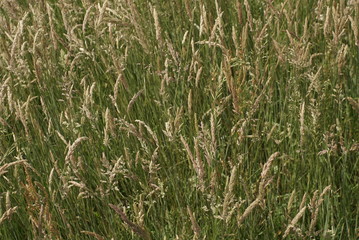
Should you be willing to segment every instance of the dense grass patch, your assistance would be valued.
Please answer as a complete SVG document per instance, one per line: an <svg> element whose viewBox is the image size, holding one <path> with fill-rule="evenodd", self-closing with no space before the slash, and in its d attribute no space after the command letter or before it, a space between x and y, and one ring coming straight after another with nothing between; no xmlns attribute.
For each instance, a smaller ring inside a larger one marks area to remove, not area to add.
<svg viewBox="0 0 359 240"><path fill-rule="evenodd" d="M0 7L0 239L268 239L356 239L359 235L359 118L359 1L298 0L292 1L230 0L221 1L189 0L176 1L112 0L101 1L85 0L69 1L2 0Z"/></svg>

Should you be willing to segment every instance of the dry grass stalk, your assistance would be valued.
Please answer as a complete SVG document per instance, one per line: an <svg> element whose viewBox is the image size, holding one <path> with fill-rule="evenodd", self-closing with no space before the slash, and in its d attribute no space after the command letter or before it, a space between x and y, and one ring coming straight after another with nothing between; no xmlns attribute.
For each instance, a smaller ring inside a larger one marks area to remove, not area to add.
<svg viewBox="0 0 359 240"><path fill-rule="evenodd" d="M32 177L29 171L27 166L24 168L26 176L26 183L22 185L25 191L26 207L28 211L30 220L31 220L33 229L37 228L36 229L37 235L42 236L49 234L49 239L59 239L59 233L56 226L52 220L52 216L49 209L49 198L46 188L38 182L34 182Z"/></svg>
<svg viewBox="0 0 359 240"><path fill-rule="evenodd" d="M202 13L200 17L199 32L199 38L201 38L203 34L204 28L204 20L202 16Z"/></svg>
<svg viewBox="0 0 359 240"><path fill-rule="evenodd" d="M331 189L331 185L330 185L326 187L325 187L321 194L320 193L318 201L317 198L317 194L315 194L312 200L311 204L312 210L311 208L312 213L310 226L309 229L309 233L310 235L314 235L314 228L317 222L319 212L319 208L323 202L324 200L324 195ZM314 192L317 193L318 193L318 191Z"/></svg>
<svg viewBox="0 0 359 240"><path fill-rule="evenodd" d="M213 113L211 113L210 123L211 133L211 150L214 157L215 151L216 153L217 146L216 133L215 135L216 129L215 118ZM209 165L211 162L212 161L209 161Z"/></svg>
<svg viewBox="0 0 359 240"><path fill-rule="evenodd" d="M146 38L142 28L139 20L141 19L140 14L139 14L136 6L133 0L126 0L127 3L130 9L131 14L130 19L132 23L134 26L137 36L138 40L140 44L143 48L146 53L147 53L151 52L148 50L150 49Z"/></svg>
<svg viewBox="0 0 359 240"><path fill-rule="evenodd" d="M277 123L273 124L273 125L271 129L267 135L266 141L267 140L268 142L271 138L276 129L279 127L279 124L275 124Z"/></svg>
<svg viewBox="0 0 359 240"><path fill-rule="evenodd" d="M98 234L94 232L86 231L81 231L81 233L91 236L95 237L97 240L105 240L105 238Z"/></svg>
<svg viewBox="0 0 359 240"><path fill-rule="evenodd" d="M234 204L231 208L227 215L226 222L226 224L228 224L232 218L232 217L236 212L239 213L239 210L242 205L245 202L243 201L239 202L234 203Z"/></svg>
<svg viewBox="0 0 359 240"><path fill-rule="evenodd" d="M279 43L275 40L273 38L273 45L277 53L278 61L279 62L284 63L285 60L284 55L285 50L283 46L282 48Z"/></svg>
<svg viewBox="0 0 359 240"><path fill-rule="evenodd" d="M219 20L220 16L218 16L211 30L210 36L208 42L210 42L210 43L214 41L216 36L216 32L218 28L220 19Z"/></svg>
<svg viewBox="0 0 359 240"><path fill-rule="evenodd" d="M262 199L264 198L265 190L270 181L268 178L269 174L269 171L273 162L280 154L279 152L275 152L269 157L268 161L264 164L263 169L261 175L261 180L259 186L259 194L258 196Z"/></svg>
<svg viewBox="0 0 359 240"><path fill-rule="evenodd" d="M354 110L358 112L356 113L359 113L359 101L352 99L354 98L348 97L347 98L347 99L352 107L353 107Z"/></svg>
<svg viewBox="0 0 359 240"><path fill-rule="evenodd" d="M204 4L201 4L200 9L200 34L199 36L201 37L204 31L207 35L209 30L209 25L207 16L207 12Z"/></svg>
<svg viewBox="0 0 359 240"><path fill-rule="evenodd" d="M233 41L236 52L236 57L239 58L240 58L240 45L238 39L238 34L235 26L232 26L232 41Z"/></svg>
<svg viewBox="0 0 359 240"><path fill-rule="evenodd" d="M52 12L53 10L47 2L46 4L46 8L49 22L50 30L50 34L54 49L55 50L57 50L58 46L57 42L56 37L55 27L53 21L53 14Z"/></svg>
<svg viewBox="0 0 359 240"><path fill-rule="evenodd" d="M28 139L29 135L29 129L28 127L26 110L24 110L24 108L29 105L25 102L25 103L21 105L19 100L17 100L14 104L15 109L17 118L19 118L21 122L24 127L26 136Z"/></svg>
<svg viewBox="0 0 359 240"><path fill-rule="evenodd" d="M20 44L20 39L23 32L23 23L26 18L28 14L28 13L29 12L25 13L24 17L20 20L18 24L17 31L13 40L13 43L11 48L10 57L9 65L12 69L14 66L14 62L15 52L18 47Z"/></svg>
<svg viewBox="0 0 359 240"><path fill-rule="evenodd" d="M162 33L161 27L160 25L157 11L155 7L153 7L153 14L155 29L156 35L156 39L161 47L162 46L164 45L162 36L161 31Z"/></svg>
<svg viewBox="0 0 359 240"><path fill-rule="evenodd" d="M159 147L159 143L158 139L156 135L153 131L147 124L140 120L135 120L135 122L137 122L141 125L143 125L150 134L153 139L155 142L157 146L158 147Z"/></svg>
<svg viewBox="0 0 359 240"><path fill-rule="evenodd" d="M203 192L205 188L204 183L204 168L202 160L200 154L200 152L198 144L198 139L196 138L194 138L195 149L196 153L196 159L194 156L187 142L182 135L180 137L181 141L184 146L189 158L192 163L193 168L198 176L200 188L202 192Z"/></svg>
<svg viewBox="0 0 359 240"><path fill-rule="evenodd" d="M303 152L304 144L305 128L304 120L306 119L304 119L305 113L305 103L303 100L303 102L300 109L300 142L302 150Z"/></svg>
<svg viewBox="0 0 359 240"><path fill-rule="evenodd" d="M218 178L217 180L218 174L216 170L215 170L213 171L212 172L210 178L211 178L210 181L210 187L211 195L214 199L217 195L216 194L216 192L218 185Z"/></svg>
<svg viewBox="0 0 359 240"><path fill-rule="evenodd" d="M73 186L77 187L82 190L82 189L86 189L86 185L82 182L78 183L80 182L72 181L67 182L70 183L69 188L72 188Z"/></svg>
<svg viewBox="0 0 359 240"><path fill-rule="evenodd" d="M189 31L187 30L184 34L182 39L181 44L184 45L187 39Z"/></svg>
<svg viewBox="0 0 359 240"><path fill-rule="evenodd" d="M76 139L70 147L69 146L68 152L65 158L65 162L68 162L72 157L74 153L76 148L78 147L80 143L86 140L88 140L88 138L86 137L80 137Z"/></svg>
<svg viewBox="0 0 359 240"><path fill-rule="evenodd" d="M247 46L248 32L248 23L247 21L245 25L242 29L241 38L241 48L242 58L244 58L244 54Z"/></svg>
<svg viewBox="0 0 359 240"><path fill-rule="evenodd" d="M239 25L242 25L243 21L242 6L241 1L237 0L236 3L237 13L238 21Z"/></svg>
<svg viewBox="0 0 359 240"><path fill-rule="evenodd" d="M307 193L305 193L302 198L302 200L300 204L299 209L301 209L305 206L307 195Z"/></svg>
<svg viewBox="0 0 359 240"><path fill-rule="evenodd" d="M219 31L221 44L224 45L225 34L224 33L224 25L222 17L223 13L220 7L219 6L218 2L219 1L215 0L216 11L217 13L218 19L217 17L218 25L218 29Z"/></svg>
<svg viewBox="0 0 359 240"><path fill-rule="evenodd" d="M350 16L349 15L349 19L351 23L351 26L353 31L355 43L359 48L359 30L357 21L356 21Z"/></svg>
<svg viewBox="0 0 359 240"><path fill-rule="evenodd" d="M1 123L4 127L8 127L11 128L9 124L5 121L5 118L4 120L1 116L0 119L0 125Z"/></svg>
<svg viewBox="0 0 359 240"><path fill-rule="evenodd" d="M345 59L348 52L348 45L344 44L343 44L338 52L336 62L337 60L338 70L338 74L341 75L342 75L342 68L345 64Z"/></svg>
<svg viewBox="0 0 359 240"><path fill-rule="evenodd" d="M104 137L104 145L107 146L108 146L109 140L109 134L108 134L110 126L110 121L109 110L110 109L106 108L105 115L105 122Z"/></svg>
<svg viewBox="0 0 359 240"><path fill-rule="evenodd" d="M117 77L116 83L121 82L122 86L124 87L127 92L129 92L129 86L127 81L125 77L122 68L120 71L119 69L118 79ZM117 86L117 90L116 93L115 92L115 87L114 90L114 94L116 94L118 94L118 85ZM117 95L116 96L115 100L116 99L117 101Z"/></svg>
<svg viewBox="0 0 359 240"><path fill-rule="evenodd" d="M235 112L238 113L240 112L239 104L239 100L237 92L237 89L234 83L234 79L231 71L230 56L225 56L225 60L223 62L224 75L225 75L227 82L228 87L232 97L232 101L233 107Z"/></svg>
<svg viewBox="0 0 359 240"><path fill-rule="evenodd" d="M65 138L59 131L55 130L55 132L62 141L64 144L68 146L70 143L70 142L65 139Z"/></svg>
<svg viewBox="0 0 359 240"><path fill-rule="evenodd" d="M290 223L287 227L284 233L283 238L283 239L286 238L295 227L295 226L302 217L304 214L307 207L303 207L297 214Z"/></svg>
<svg viewBox="0 0 359 240"><path fill-rule="evenodd" d="M118 113L119 112L120 112L117 104L118 92L119 86L121 79L121 75L123 74L119 74L118 78L117 78L115 83L114 85L113 96L110 95L110 97L112 101L112 103L115 107Z"/></svg>
<svg viewBox="0 0 359 240"><path fill-rule="evenodd" d="M329 33L329 27L330 21L329 19L331 14L331 10L329 6L328 6L326 11L326 15L325 20L323 26L323 32L326 37Z"/></svg>
<svg viewBox="0 0 359 240"><path fill-rule="evenodd" d="M248 0L244 0L244 4L246 9L247 18L247 22L249 23L250 30L253 31L253 20L250 7Z"/></svg>
<svg viewBox="0 0 359 240"><path fill-rule="evenodd" d="M228 208L230 204L233 200L234 196L233 192L236 181L237 173L237 166L234 166L231 172L230 178L229 182L227 182L224 199L223 203L222 218L226 223L230 220L230 216L228 213Z"/></svg>
<svg viewBox="0 0 359 240"><path fill-rule="evenodd" d="M192 106L193 96L193 92L191 88L188 95L188 113L191 117L192 113Z"/></svg>
<svg viewBox="0 0 359 240"><path fill-rule="evenodd" d="M105 11L106 11L106 7L107 7L108 0L105 0L101 8L100 9L99 17L98 18L96 22L95 23L95 28L98 28L100 25L103 19Z"/></svg>
<svg viewBox="0 0 359 240"><path fill-rule="evenodd" d="M192 229L194 233L194 239L199 239L200 234L201 230L201 229L196 220L194 215L189 206L187 206L187 211L190 217L190 220L192 225Z"/></svg>
<svg viewBox="0 0 359 240"><path fill-rule="evenodd" d="M292 204L294 200L296 191L294 189L293 192L292 192L287 205L287 213L290 214L292 208Z"/></svg>
<svg viewBox="0 0 359 240"><path fill-rule="evenodd" d="M258 199L256 199L247 207L242 215L238 215L239 219L238 217L238 225L241 226L243 222L249 215L261 202L261 200L257 198Z"/></svg>
<svg viewBox="0 0 359 240"><path fill-rule="evenodd" d="M308 74L308 78L310 79L310 84L308 88L308 92L306 96L308 97L314 89L317 92L321 91L320 90L320 84L318 80L318 79L320 75L322 70L322 65L317 71L315 74Z"/></svg>
<svg viewBox="0 0 359 240"><path fill-rule="evenodd" d="M179 54L176 50L175 52L175 48L172 42L168 39L166 39L166 43L169 54L170 53L175 65L177 65L179 62Z"/></svg>
<svg viewBox="0 0 359 240"><path fill-rule="evenodd" d="M306 42L308 40L309 36L308 33L309 35L308 28L308 17L305 18L304 27L303 34L301 40L302 42Z"/></svg>
<svg viewBox="0 0 359 240"><path fill-rule="evenodd" d="M52 123L51 116L45 102L43 97L41 95L40 97L40 101L42 109L42 110L45 114L46 118L48 122L48 126L47 130L49 134L50 133L52 128Z"/></svg>
<svg viewBox="0 0 359 240"><path fill-rule="evenodd" d="M7 98L8 106L10 113L13 113L15 106L14 108L15 102L13 99L13 96L10 88L8 86L7 91Z"/></svg>
<svg viewBox="0 0 359 240"><path fill-rule="evenodd" d="M201 66L198 70L196 74L195 83L196 88L200 87L199 86L199 82L201 78L201 75L203 67Z"/></svg>
<svg viewBox="0 0 359 240"><path fill-rule="evenodd" d="M12 208L7 209L5 213L1 216L0 221L0 227L2 223L8 219L12 217L11 216L15 213L16 213L16 211L18 207L17 206Z"/></svg>
<svg viewBox="0 0 359 240"><path fill-rule="evenodd" d="M245 136L245 130L247 126L248 122L247 118L246 120L243 121L242 124L240 124L242 122L239 121L232 127L231 132L231 136L232 136L236 133L238 133L238 141L236 142L240 143L242 142ZM238 127L240 125L242 126L241 127L240 126L238 130Z"/></svg>
<svg viewBox="0 0 359 240"><path fill-rule="evenodd" d="M134 203L133 205L136 218L136 222L141 226L145 225L144 224L145 211L144 206L143 195L140 195L140 200L139 198L138 203ZM151 163L153 160L152 158L152 160Z"/></svg>
<svg viewBox="0 0 359 240"><path fill-rule="evenodd" d="M279 152L275 152L269 157L268 161L264 164L261 175L261 179L259 185L258 193L257 197L245 210L243 214L238 216L238 225L240 226L243 222L256 207L259 206L264 199L265 192L267 187L271 180L269 179L268 178L270 168L274 160L274 159L278 157L280 153Z"/></svg>
<svg viewBox="0 0 359 240"><path fill-rule="evenodd" d="M221 44L213 41L199 41L195 43L198 44L205 44L209 46L213 46L218 47L222 50L224 51L222 52L226 52L226 48Z"/></svg>
<svg viewBox="0 0 359 240"><path fill-rule="evenodd" d="M132 98L129 103L127 107L127 113L129 113L133 105L138 98L143 94L144 90L145 89L142 89L136 93Z"/></svg>
<svg viewBox="0 0 359 240"><path fill-rule="evenodd" d="M72 33L71 28L69 24L68 19L69 18L66 14L67 12L62 3L59 4L63 6L60 7L61 15L63 20L63 24L66 31L67 36L68 35L67 37L70 41L72 38L73 31Z"/></svg>
<svg viewBox="0 0 359 240"><path fill-rule="evenodd" d="M150 234L147 230L140 226L136 224L129 220L129 219L126 215L121 209L116 206L112 204L109 204L109 205L120 217L123 222L127 224L127 225L132 231L145 240L151 240L151 238Z"/></svg>
<svg viewBox="0 0 359 240"><path fill-rule="evenodd" d="M4 108L3 102L5 98L5 93L4 93L6 88L8 88L8 84L11 78L9 77L5 79L1 85L0 83L0 111L3 106Z"/></svg>
<svg viewBox="0 0 359 240"><path fill-rule="evenodd" d="M90 15L90 12L93 7L92 5L89 7L88 7L85 13L82 25L82 31L85 36L86 25Z"/></svg>
<svg viewBox="0 0 359 240"><path fill-rule="evenodd" d="M192 9L191 11L192 7L190 5L190 1L188 0L184 0L185 7L187 15L189 18L190 22L193 22L193 18Z"/></svg>
<svg viewBox="0 0 359 240"><path fill-rule="evenodd" d="M163 87L162 85L161 88L160 93L164 95L165 91L165 86L170 84L171 79L169 73L169 60L170 62L169 58L166 57L164 64L165 67L164 72L164 76L163 80L164 79L166 84L163 83Z"/></svg>
<svg viewBox="0 0 359 240"><path fill-rule="evenodd" d="M6 173L8 171L6 171L9 167L20 164L25 164L26 162L26 160L20 160L13 162L4 164L4 165L0 167L0 176Z"/></svg>
<svg viewBox="0 0 359 240"><path fill-rule="evenodd" d="M203 162L201 156L200 150L199 148L198 139L196 138L194 138L195 151L196 155L194 166L196 171L199 178L200 188L200 189L203 193L205 189L204 180L204 176L205 172Z"/></svg>
<svg viewBox="0 0 359 240"><path fill-rule="evenodd" d="M11 207L11 205L10 192L9 189L6 193L5 202L6 210L9 210Z"/></svg>
<svg viewBox="0 0 359 240"><path fill-rule="evenodd" d="M52 189L51 186L53 181L54 171L55 173L55 168L52 168L52 170L50 172L48 180L48 188L50 193L52 193Z"/></svg>
<svg viewBox="0 0 359 240"><path fill-rule="evenodd" d="M39 214L37 223L38 225L38 232L43 235L43 222L44 208L44 204L41 203Z"/></svg>
<svg viewBox="0 0 359 240"><path fill-rule="evenodd" d="M141 141L148 142L148 141L143 135L141 131L142 126L140 123L138 131L135 125L134 125L122 119L118 119L118 122L121 124L120 129L123 130L127 131L128 134L132 134L133 136L137 137L137 139Z"/></svg>
<svg viewBox="0 0 359 240"><path fill-rule="evenodd" d="M187 142L182 135L180 137L181 141L183 144L188 155L188 156L192 163L196 162L194 161L194 157Z"/></svg>

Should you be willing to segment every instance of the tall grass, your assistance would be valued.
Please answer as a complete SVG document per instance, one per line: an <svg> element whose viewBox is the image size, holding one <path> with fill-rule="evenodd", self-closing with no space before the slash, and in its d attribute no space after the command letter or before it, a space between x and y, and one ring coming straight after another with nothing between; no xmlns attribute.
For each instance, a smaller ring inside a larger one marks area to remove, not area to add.
<svg viewBox="0 0 359 240"><path fill-rule="evenodd" d="M356 239L359 235L359 32L359 1L306 0L280 1L238 0L193 1L93 0L62 1L2 0L0 7L0 239L265 239Z"/></svg>

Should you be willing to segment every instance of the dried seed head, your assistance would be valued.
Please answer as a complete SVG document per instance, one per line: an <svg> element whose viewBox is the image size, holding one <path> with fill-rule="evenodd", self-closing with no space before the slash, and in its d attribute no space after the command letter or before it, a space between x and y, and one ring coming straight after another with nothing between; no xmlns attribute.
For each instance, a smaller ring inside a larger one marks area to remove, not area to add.
<svg viewBox="0 0 359 240"><path fill-rule="evenodd" d="M302 217L304 215L306 208L307 207L303 207L297 214L290 223L285 231L284 236L283 234L283 239L287 237L289 234L291 230L295 228L295 226Z"/></svg>
<svg viewBox="0 0 359 240"><path fill-rule="evenodd" d="M357 21L356 21L350 16L349 15L349 19L351 23L351 27L353 31L355 43L359 48L359 30Z"/></svg>
<svg viewBox="0 0 359 240"><path fill-rule="evenodd" d="M11 191L7 191L6 194L6 198L5 199L6 205L5 203L6 207L6 210L9 210L11 207L10 192Z"/></svg>
<svg viewBox="0 0 359 240"><path fill-rule="evenodd" d="M250 7L248 0L244 0L244 4L246 9L247 18L247 22L249 23L250 30L253 31L253 20Z"/></svg>
<svg viewBox="0 0 359 240"><path fill-rule="evenodd" d="M105 238L98 234L94 232L86 231L81 231L81 233L94 237L98 240L105 240Z"/></svg>
<svg viewBox="0 0 359 240"><path fill-rule="evenodd" d="M292 191L294 192L292 192L287 205L287 210L288 214L290 214L292 206L292 204L294 200L295 196L295 190Z"/></svg>
<svg viewBox="0 0 359 240"><path fill-rule="evenodd" d="M199 179L200 188L203 193L205 189L204 180L204 176L205 170L204 172L204 167L201 156L199 147L198 140L197 138L194 138L195 151L196 155L194 166L194 167Z"/></svg>
<svg viewBox="0 0 359 240"><path fill-rule="evenodd" d="M302 201L301 201L299 209L301 209L305 206L307 195L307 193L305 193L302 198Z"/></svg>
<svg viewBox="0 0 359 240"><path fill-rule="evenodd" d="M97 19L95 23L95 28L98 28L100 25L103 19L105 11L107 6L108 0L105 0L102 6L99 10L98 18Z"/></svg>
<svg viewBox="0 0 359 240"><path fill-rule="evenodd" d="M135 233L141 237L145 240L151 240L151 238L150 234L147 230L140 226L136 224L129 220L129 219L126 215L121 209L116 206L112 204L109 204L109 205L120 217L124 223L126 223L129 228Z"/></svg>
<svg viewBox="0 0 359 240"><path fill-rule="evenodd" d="M303 102L300 109L300 140L301 146L303 149L304 145L305 129L304 119L305 113L305 103L303 100Z"/></svg>
<svg viewBox="0 0 359 240"><path fill-rule="evenodd" d="M192 162L193 164L194 162L194 158L189 146L187 142L181 134L180 138L182 143L183 144L188 155L188 156Z"/></svg>
<svg viewBox="0 0 359 240"><path fill-rule="evenodd" d="M327 35L329 32L330 17L331 13L330 15L331 10L329 6L328 6L326 11L326 15L325 20L323 25L323 29L324 35Z"/></svg>
<svg viewBox="0 0 359 240"><path fill-rule="evenodd" d="M192 229L194 233L196 239L198 239L200 235L201 230L196 220L194 215L189 206L187 206L187 211L190 217L190 220L192 224Z"/></svg>
<svg viewBox="0 0 359 240"><path fill-rule="evenodd" d="M83 21L82 26L82 30L83 34L85 34L86 26L88 19L90 15L90 12L93 6L91 5L86 11Z"/></svg>
<svg viewBox="0 0 359 240"><path fill-rule="evenodd" d="M228 221L228 214L227 216L229 204L233 201L233 192L236 181L237 173L237 166L234 166L231 172L230 178L229 182L227 182L226 188L223 205L222 217L227 223Z"/></svg>
<svg viewBox="0 0 359 240"><path fill-rule="evenodd" d="M192 114L192 89L190 89L188 96L188 112L191 117Z"/></svg>
<svg viewBox="0 0 359 240"><path fill-rule="evenodd" d="M188 0L186 0L184 1L185 5L186 12L189 18L190 22L194 22L193 21L192 9L191 11L192 7L190 5L190 1Z"/></svg>
<svg viewBox="0 0 359 240"><path fill-rule="evenodd" d="M70 160L74 153L76 148L77 148L80 143L86 140L88 140L88 138L86 137L81 137L77 138L69 148L68 152L65 158L65 162L68 162Z"/></svg>
<svg viewBox="0 0 359 240"><path fill-rule="evenodd" d="M1 216L0 221L0 225L6 220L10 218L11 218L11 217L16 211L18 207L17 206L12 208L7 209L5 213Z"/></svg>
<svg viewBox="0 0 359 240"><path fill-rule="evenodd" d="M153 15L155 28L156 34L156 38L160 46L163 46L163 41L161 33L162 32L161 29L160 25L157 11L155 7L153 7Z"/></svg>
<svg viewBox="0 0 359 240"><path fill-rule="evenodd" d="M136 93L132 98L129 103L127 107L127 113L129 113L133 105L138 98L143 94L144 90L145 89L142 89Z"/></svg>

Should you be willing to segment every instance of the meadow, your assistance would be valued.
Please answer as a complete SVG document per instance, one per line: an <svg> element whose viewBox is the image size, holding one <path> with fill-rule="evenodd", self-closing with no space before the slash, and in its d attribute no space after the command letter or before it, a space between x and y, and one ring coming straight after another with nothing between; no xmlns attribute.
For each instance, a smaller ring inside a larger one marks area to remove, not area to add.
<svg viewBox="0 0 359 240"><path fill-rule="evenodd" d="M148 240L229 239L359 239L359 0L86 0L1 0L0 5L0 240L47 239Z"/></svg>

